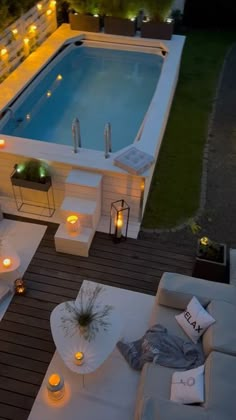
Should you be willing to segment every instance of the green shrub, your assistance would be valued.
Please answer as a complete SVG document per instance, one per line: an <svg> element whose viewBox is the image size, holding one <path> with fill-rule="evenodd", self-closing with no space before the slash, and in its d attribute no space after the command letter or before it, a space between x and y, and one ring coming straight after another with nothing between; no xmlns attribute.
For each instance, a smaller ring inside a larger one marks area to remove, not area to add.
<svg viewBox="0 0 236 420"><path fill-rule="evenodd" d="M151 19L152 20L160 22L165 21L166 17L167 18L171 11L172 3L173 5L173 0L144 0L143 4L144 2L145 11Z"/></svg>
<svg viewBox="0 0 236 420"><path fill-rule="evenodd" d="M101 0L99 10L100 8L100 13L103 15L111 16L125 18L131 18L137 16L138 13L141 7L141 1L129 0Z"/></svg>
<svg viewBox="0 0 236 420"><path fill-rule="evenodd" d="M15 166L16 172L15 176L20 179L23 179L31 181L44 183L47 176L49 176L49 171L47 165L43 162L39 160L35 159L31 159L21 164L16 164Z"/></svg>
<svg viewBox="0 0 236 420"><path fill-rule="evenodd" d="M97 0L71 0L70 3L71 8L75 9L78 12L84 14L98 14L99 12L99 1Z"/></svg>

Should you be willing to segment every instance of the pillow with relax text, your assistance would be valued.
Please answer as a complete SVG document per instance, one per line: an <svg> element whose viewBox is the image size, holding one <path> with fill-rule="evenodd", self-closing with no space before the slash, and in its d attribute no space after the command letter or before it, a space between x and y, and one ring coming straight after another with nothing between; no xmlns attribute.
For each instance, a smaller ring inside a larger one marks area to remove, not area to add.
<svg viewBox="0 0 236 420"><path fill-rule="evenodd" d="M171 396L169 400L184 404L204 403L204 365L203 365L196 368L182 372L176 372L172 375L171 392Z"/></svg>
<svg viewBox="0 0 236 420"><path fill-rule="evenodd" d="M196 297L193 297L187 306L186 310L180 314L175 316L176 320L191 340L196 344L198 340L208 327L214 323L215 319L205 310Z"/></svg>

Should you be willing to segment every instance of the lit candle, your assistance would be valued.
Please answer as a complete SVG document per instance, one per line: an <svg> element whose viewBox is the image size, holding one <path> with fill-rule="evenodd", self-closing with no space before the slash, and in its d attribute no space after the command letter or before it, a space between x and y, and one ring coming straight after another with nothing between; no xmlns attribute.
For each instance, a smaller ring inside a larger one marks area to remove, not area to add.
<svg viewBox="0 0 236 420"><path fill-rule="evenodd" d="M84 361L84 353L82 352L76 352L74 356L75 362L77 365L82 365Z"/></svg>
<svg viewBox="0 0 236 420"><path fill-rule="evenodd" d="M3 265L5 268L9 268L11 266L12 262L10 258L5 258L3 261Z"/></svg>
<svg viewBox="0 0 236 420"><path fill-rule="evenodd" d="M55 373L51 375L48 380L47 387L49 397L53 400L57 400L61 399L64 395L64 390L65 392L64 385L64 381L62 377L58 374Z"/></svg>
<svg viewBox="0 0 236 420"><path fill-rule="evenodd" d="M14 284L15 286L15 292L17 295L21 295L25 294L26 290L25 283L23 279L19 278L17 279L16 279Z"/></svg>
<svg viewBox="0 0 236 420"><path fill-rule="evenodd" d="M76 215L71 215L67 217L66 223L68 232L74 234L72 233L77 233L79 229L79 223L78 216Z"/></svg>
<svg viewBox="0 0 236 420"><path fill-rule="evenodd" d="M4 148L5 146L5 139L0 139L0 148Z"/></svg>
<svg viewBox="0 0 236 420"><path fill-rule="evenodd" d="M119 238L120 239L122 235L122 231L123 221L122 216L119 212L118 215L116 223L116 238Z"/></svg>

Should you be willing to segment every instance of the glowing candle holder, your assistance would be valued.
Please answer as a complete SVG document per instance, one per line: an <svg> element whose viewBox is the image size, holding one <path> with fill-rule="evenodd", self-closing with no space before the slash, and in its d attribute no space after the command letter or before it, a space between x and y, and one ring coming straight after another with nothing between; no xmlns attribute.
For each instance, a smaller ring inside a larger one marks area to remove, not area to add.
<svg viewBox="0 0 236 420"><path fill-rule="evenodd" d="M65 392L64 381L63 377L56 373L54 373L49 377L47 385L48 395L50 398L51 399L55 401L59 400L63 397Z"/></svg>
<svg viewBox="0 0 236 420"><path fill-rule="evenodd" d="M74 358L75 364L79 365L79 366L83 364L84 362L84 353L82 352L76 352L74 356Z"/></svg>
<svg viewBox="0 0 236 420"><path fill-rule="evenodd" d="M67 229L68 233L73 235L74 234L78 234L79 230L79 223L78 216L76 215L71 215L67 217L66 224Z"/></svg>
<svg viewBox="0 0 236 420"><path fill-rule="evenodd" d="M121 240L125 240L127 237L128 228L129 220L130 209L129 205L124 201L126 200L118 200L112 203L111 202L110 219L110 225L109 234L113 237L113 241L116 242L120 242Z"/></svg>
<svg viewBox="0 0 236 420"><path fill-rule="evenodd" d="M6 143L5 144L5 139L0 139L0 148L3 149L4 148Z"/></svg>
<svg viewBox="0 0 236 420"><path fill-rule="evenodd" d="M26 286L24 280L20 278L19 278L15 280L14 284L15 294L20 295L24 295L26 291Z"/></svg>
<svg viewBox="0 0 236 420"><path fill-rule="evenodd" d="M5 269L6 268L10 268L12 264L12 260L9 258L4 258L2 263Z"/></svg>

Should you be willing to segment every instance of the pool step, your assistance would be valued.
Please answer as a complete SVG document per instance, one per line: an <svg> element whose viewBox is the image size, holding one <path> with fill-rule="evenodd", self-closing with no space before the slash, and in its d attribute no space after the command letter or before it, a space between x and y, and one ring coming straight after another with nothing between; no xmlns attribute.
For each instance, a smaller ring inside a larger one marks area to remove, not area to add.
<svg viewBox="0 0 236 420"><path fill-rule="evenodd" d="M89 253L89 249L98 224L101 216L102 179L102 175L76 169L72 169L66 179L65 184L65 197L61 205L60 210L62 221L54 237L56 250L60 252L74 255L78 255L87 257ZM71 215L78 215L80 226L78 232L69 233L67 229L66 222L67 217Z"/></svg>
<svg viewBox="0 0 236 420"><path fill-rule="evenodd" d="M61 216L64 223L65 223L68 216L73 214L78 216L79 220L81 226L85 227L96 228L100 218L100 207L98 202L94 200L89 200L82 198L67 196L63 201L60 210Z"/></svg>
<svg viewBox="0 0 236 420"><path fill-rule="evenodd" d="M69 235L66 228L66 223L61 223L54 237L56 251L68 254L77 255L81 256L88 257L89 253L89 249L95 232L95 229L84 227L80 227L78 234Z"/></svg>
<svg viewBox="0 0 236 420"><path fill-rule="evenodd" d="M66 195L71 196L76 196L76 197L101 201L101 193L102 175L85 171L74 169L69 174L65 182L65 187Z"/></svg>

